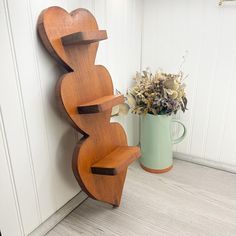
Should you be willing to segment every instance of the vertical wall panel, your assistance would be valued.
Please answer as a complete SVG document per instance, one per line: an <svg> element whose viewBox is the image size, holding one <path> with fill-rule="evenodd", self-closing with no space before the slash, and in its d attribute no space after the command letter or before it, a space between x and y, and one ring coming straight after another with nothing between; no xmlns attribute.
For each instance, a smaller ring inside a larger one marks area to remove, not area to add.
<svg viewBox="0 0 236 236"><path fill-rule="evenodd" d="M16 191L15 184L10 157L8 146L8 142L6 138L6 133L2 113L0 107L0 164L1 162L0 169L0 190L1 188L0 196L1 194L0 201L0 206L1 212L4 212L4 214L0 214L0 230L3 235L23 235L23 229L22 220L19 208L19 204Z"/></svg>
<svg viewBox="0 0 236 236"><path fill-rule="evenodd" d="M3 116L6 135L6 139L8 140L9 156L11 159L13 175L15 182L15 190L20 211L25 233L30 231L36 227L40 222L38 207L37 197L35 193L35 189L34 178L32 168L32 158L29 142L27 135L27 128L24 113L24 107L20 82L19 69L17 62L14 41L11 26L8 3L5 1L1 1L0 4L1 13L0 17L1 31L1 42L0 47L1 55L0 60L2 76L1 75L0 97L2 116Z"/></svg>
<svg viewBox="0 0 236 236"><path fill-rule="evenodd" d="M199 66L197 80L197 84L195 93L196 99L194 105L189 108L194 109L193 114L193 124L191 132L191 141L190 152L195 156L204 157L204 149L206 138L206 134L208 127L209 108L212 91L212 86L215 76L216 63L218 59L218 47L215 45L219 45L220 29L220 21L219 12L217 6L213 7L212 3L215 1L209 1L203 3L202 7L204 23L201 27L200 36L201 34L199 49L201 53L201 60ZM212 157L213 159L216 157Z"/></svg>
<svg viewBox="0 0 236 236"><path fill-rule="evenodd" d="M94 12L95 4L95 0L70 0L68 1L67 2L67 10L69 11L73 11L74 9L81 8L85 8L92 12L93 14Z"/></svg>
<svg viewBox="0 0 236 236"><path fill-rule="evenodd" d="M218 52L217 59L214 70L215 70L214 77L211 84L212 90L209 107L208 120L208 125L207 134L205 142L205 152L204 154L207 159L211 159L213 158L218 161L222 161L228 163L228 160L234 160L235 153L234 144L233 132L227 130L227 137L223 138L224 127L228 122L226 119L235 115L234 111L229 109L230 107L230 95L232 91L230 87L233 85L232 82L234 80L236 69L235 71L236 55L235 57L236 47L234 37L231 32L235 32L236 27L230 24L235 20L235 12L233 8L226 9L224 8L219 10L219 21L218 26L221 32L217 42L218 46ZM221 160L221 148L223 144L223 160ZM231 148L227 147L228 143L230 144ZM235 100L234 94L232 99ZM235 130L235 125L233 129ZM229 127L232 129L232 126ZM236 164L236 161L233 162ZM229 163L233 164L232 162Z"/></svg>
<svg viewBox="0 0 236 236"><path fill-rule="evenodd" d="M108 49L106 46L106 45L109 39L110 41L109 33L107 29L107 0L97 0L93 2L95 2L94 9L94 13L98 23L99 29L104 30L102 29L106 29L107 31L108 36L108 40L101 41L99 44L96 60L95 64L100 64L104 66L107 66L108 60L107 55L108 57Z"/></svg>
<svg viewBox="0 0 236 236"><path fill-rule="evenodd" d="M234 133L236 129L234 122L236 113L233 108L235 105L234 80L236 69L236 58L235 53L236 47L234 38L236 37L236 27L232 22L236 21L235 9L234 5L219 7L218 2L214 0L204 1L187 1L182 0L178 1L150 0L152 1L144 1L144 17L142 59L142 67L150 66L154 71L160 67L167 71L176 72L182 55L188 50L186 61L183 67L184 72L190 76L186 79L187 89L187 93L189 101L188 110L185 114L179 114L180 119L186 124L188 131L187 138L175 148L176 151L207 159L235 165L236 161L235 157L236 153L234 142Z"/></svg>
<svg viewBox="0 0 236 236"><path fill-rule="evenodd" d="M106 1L107 7L107 28L109 40L107 42L106 46L108 51L107 58L107 67L113 79L114 88L117 89L123 93L126 93L127 89L131 86L132 79L135 74L140 68L141 46L141 30L142 8L142 1L132 1L134 0L126 1L125 0L119 1L111 0L113 1ZM134 145L138 144L139 137L138 136L139 133L138 118L130 115L125 117L118 117L116 120L122 123L125 128L128 135L128 140L130 145Z"/></svg>
<svg viewBox="0 0 236 236"><path fill-rule="evenodd" d="M126 83L124 76L125 72L124 61L126 60L125 55L125 43L126 38L125 31L125 25L126 21L125 16L125 0L118 1L112 0L107 2L107 7L106 11L107 17L107 29L109 40L106 41L106 46L108 49L108 55L107 68L112 76L114 88L118 89L119 91L123 92L125 91Z"/></svg>
<svg viewBox="0 0 236 236"><path fill-rule="evenodd" d="M131 0L126 2L126 33L125 31L126 39L126 46L125 50L126 54L126 62L125 60L126 71L125 75L126 81L126 90L131 87L135 84L133 79L137 71L140 71L141 59L141 43L142 31L143 1L139 0ZM137 115L129 114L126 118L126 126L128 137L128 141L129 145L137 145L139 142L139 118Z"/></svg>

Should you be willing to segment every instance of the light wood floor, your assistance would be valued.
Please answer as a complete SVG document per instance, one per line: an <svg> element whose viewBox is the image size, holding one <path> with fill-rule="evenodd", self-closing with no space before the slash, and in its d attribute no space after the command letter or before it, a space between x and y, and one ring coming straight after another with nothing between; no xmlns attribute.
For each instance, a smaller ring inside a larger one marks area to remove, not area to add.
<svg viewBox="0 0 236 236"><path fill-rule="evenodd" d="M88 199L68 216L51 231L48 234L48 236L107 235L114 235L129 236L136 235L149 236L153 235L176 236L236 236L236 175L190 163L176 160L173 170L165 174L157 175L145 172L139 167L138 163L133 164L129 169L124 189L122 202L120 207L115 209L106 204Z"/></svg>

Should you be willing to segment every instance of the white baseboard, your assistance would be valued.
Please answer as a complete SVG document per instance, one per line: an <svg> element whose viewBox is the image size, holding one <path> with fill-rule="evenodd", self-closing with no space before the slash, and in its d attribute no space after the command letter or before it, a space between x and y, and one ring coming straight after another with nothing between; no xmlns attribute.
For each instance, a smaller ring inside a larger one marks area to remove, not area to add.
<svg viewBox="0 0 236 236"><path fill-rule="evenodd" d="M231 165L218 162L211 160L209 160L193 156L181 153L175 152L174 153L174 158L181 160L186 161L197 164L209 167L220 170L225 171L236 174L236 167L235 165Z"/></svg>
<svg viewBox="0 0 236 236"><path fill-rule="evenodd" d="M77 207L86 199L87 199L87 195L83 192L81 191L73 198L68 202L61 208L57 211L45 221L32 232L28 235L31 236L44 236L53 228L70 213Z"/></svg>

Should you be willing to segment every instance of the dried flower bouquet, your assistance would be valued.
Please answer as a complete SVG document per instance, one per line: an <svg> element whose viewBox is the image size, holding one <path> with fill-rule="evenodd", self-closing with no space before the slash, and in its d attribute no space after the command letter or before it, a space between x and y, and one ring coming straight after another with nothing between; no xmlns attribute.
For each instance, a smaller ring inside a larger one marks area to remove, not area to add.
<svg viewBox="0 0 236 236"><path fill-rule="evenodd" d="M147 113L155 115L169 115L176 114L178 110L182 110L184 113L187 108L187 100L185 90L185 85L183 82L185 78L181 71L177 74L166 73L159 71L153 74L147 69L141 73L137 73L134 79L136 83L135 86L129 89L127 95L127 103L113 109L113 115L123 114L127 113L130 108L132 113L139 114L147 114Z"/></svg>

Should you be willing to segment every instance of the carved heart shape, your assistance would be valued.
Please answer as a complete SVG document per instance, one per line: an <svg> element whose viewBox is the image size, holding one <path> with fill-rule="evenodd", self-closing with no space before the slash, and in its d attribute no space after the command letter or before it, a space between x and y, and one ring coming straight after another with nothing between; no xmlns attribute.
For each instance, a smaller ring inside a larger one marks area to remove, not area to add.
<svg viewBox="0 0 236 236"><path fill-rule="evenodd" d="M97 31L98 27L96 20L92 14L88 10L81 8L78 9L69 13L63 9L59 7L51 7L44 10L40 15L38 21L38 32L43 42L47 47L51 55L58 61L63 65L63 67L69 71L73 71L75 66L71 61L76 61L70 59L70 55L66 52L62 44L61 37L74 33L78 32ZM89 51L92 56L90 59L94 62L95 60L98 44L99 43L94 43L89 46Z"/></svg>

